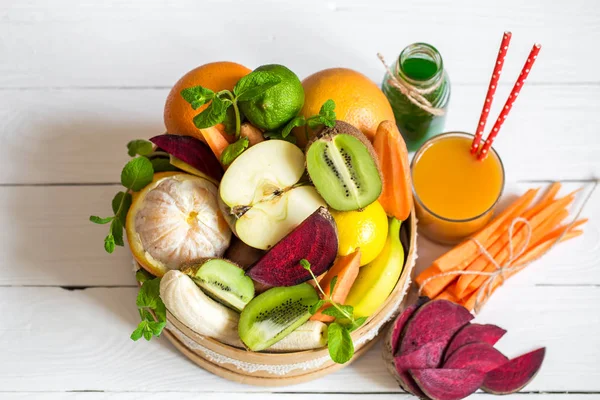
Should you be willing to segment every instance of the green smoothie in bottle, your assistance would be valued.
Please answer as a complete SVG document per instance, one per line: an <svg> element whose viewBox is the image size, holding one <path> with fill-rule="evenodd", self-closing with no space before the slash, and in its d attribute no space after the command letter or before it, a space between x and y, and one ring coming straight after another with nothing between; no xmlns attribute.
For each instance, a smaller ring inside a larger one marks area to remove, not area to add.
<svg viewBox="0 0 600 400"><path fill-rule="evenodd" d="M407 145L408 151L415 151L428 139L443 132L448 103L450 98L450 83L447 73L444 69L441 55L433 46L423 43L415 43L405 48L384 78L382 88L392 107L398 127ZM403 87L402 91L398 86Z"/></svg>

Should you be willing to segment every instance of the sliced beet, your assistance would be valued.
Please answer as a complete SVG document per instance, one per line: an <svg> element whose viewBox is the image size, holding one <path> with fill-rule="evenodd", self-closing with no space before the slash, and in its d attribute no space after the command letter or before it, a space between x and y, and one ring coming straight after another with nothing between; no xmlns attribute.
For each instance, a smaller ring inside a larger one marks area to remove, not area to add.
<svg viewBox="0 0 600 400"><path fill-rule="evenodd" d="M418 349L412 352L399 355L394 357L396 368L407 372L410 369L415 369L436 368L440 367L446 343L442 341L433 341L425 344Z"/></svg>
<svg viewBox="0 0 600 400"><path fill-rule="evenodd" d="M223 169L219 161L209 147L209 146L200 140L190 136L186 136L170 134L164 134L150 138L150 141L166 152L195 168L201 172L218 181L223 177Z"/></svg>
<svg viewBox="0 0 600 400"><path fill-rule="evenodd" d="M541 348L511 360L499 367L487 373L483 383L480 388L488 393L497 394L511 394L519 391L527 385L535 376L538 372L544 359L545 353L545 348Z"/></svg>
<svg viewBox="0 0 600 400"><path fill-rule="evenodd" d="M454 335L449 344L444 357L447 360L454 351L463 346L472 343L482 342L494 346L507 331L495 325L489 324L467 324Z"/></svg>
<svg viewBox="0 0 600 400"><path fill-rule="evenodd" d="M473 370L461 369L411 369L410 374L424 394L429 398L433 400L460 400L474 393L481 385L486 374Z"/></svg>
<svg viewBox="0 0 600 400"><path fill-rule="evenodd" d="M470 369L485 373L495 369L508 362L508 358L488 343L478 342L480 343L470 343L463 346L454 351L450 357L443 363L443 368L458 369Z"/></svg>
<svg viewBox="0 0 600 400"><path fill-rule="evenodd" d="M311 269L315 276L319 276L330 268L337 254L338 248L337 230L333 218L326 208L320 207L297 227L269 250L247 271L247 275L256 281L269 286L293 286L312 279L311 273L299 263L303 258L311 263Z"/></svg>
<svg viewBox="0 0 600 400"><path fill-rule="evenodd" d="M394 320L390 339L391 351L392 356L397 354L398 348L400 344L401 336L402 332L408 321L415 311L428 301L429 301L429 298L423 296L418 298L417 302L414 304L409 306Z"/></svg>
<svg viewBox="0 0 600 400"><path fill-rule="evenodd" d="M442 341L447 344L457 331L473 319L473 315L465 308L452 302L445 300L434 300L425 304L417 310L404 329L400 346L400 354L408 353L416 350L420 347L427 343L437 341Z"/></svg>

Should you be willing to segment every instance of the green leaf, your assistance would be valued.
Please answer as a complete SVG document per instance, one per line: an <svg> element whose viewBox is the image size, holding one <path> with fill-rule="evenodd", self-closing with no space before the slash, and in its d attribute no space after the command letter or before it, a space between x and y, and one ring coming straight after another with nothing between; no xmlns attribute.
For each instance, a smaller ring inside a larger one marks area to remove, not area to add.
<svg viewBox="0 0 600 400"><path fill-rule="evenodd" d="M307 120L307 124L309 127L309 128L313 130L316 129L322 125L323 125L323 123L320 116L315 116L308 119Z"/></svg>
<svg viewBox="0 0 600 400"><path fill-rule="evenodd" d="M166 321L161 322L155 321L147 323L150 331L151 331L154 336L159 337L163 330L166 325Z"/></svg>
<svg viewBox="0 0 600 400"><path fill-rule="evenodd" d="M195 110L214 98L215 93L211 90L200 86L191 87L183 89L180 93L183 98L189 103L194 110Z"/></svg>
<svg viewBox="0 0 600 400"><path fill-rule="evenodd" d="M115 248L115 241L112 233L109 233L105 238L104 243L104 247L106 252L111 253L113 253Z"/></svg>
<svg viewBox="0 0 600 400"><path fill-rule="evenodd" d="M119 246L124 246L123 233L123 226L120 219L119 218L115 218L112 222L110 228L110 232L112 233L114 240L115 244Z"/></svg>
<svg viewBox="0 0 600 400"><path fill-rule="evenodd" d="M220 161L224 165L228 165L232 163L249 145L249 139L246 137L241 137L235 142L230 144L226 147L221 155Z"/></svg>
<svg viewBox="0 0 600 400"><path fill-rule="evenodd" d="M154 276L145 270L144 269L140 269L135 273L136 281L142 284L147 281L155 278Z"/></svg>
<svg viewBox="0 0 600 400"><path fill-rule="evenodd" d="M136 341L140 339L143 335L143 333L147 325L147 321L144 320L139 323L137 327L132 333L130 337L133 341Z"/></svg>
<svg viewBox="0 0 600 400"><path fill-rule="evenodd" d="M285 138L289 135L294 127L298 127L303 126L306 124L306 120L304 116L297 116L287 123L284 127L281 132L281 137Z"/></svg>
<svg viewBox="0 0 600 400"><path fill-rule="evenodd" d="M336 276L334 276L330 283L330 295L333 295L335 286L336 286L338 278L337 274Z"/></svg>
<svg viewBox="0 0 600 400"><path fill-rule="evenodd" d="M255 71L240 79L234 88L233 92L236 97L237 101L246 101L251 100L261 95L267 90L281 82L281 78L269 71Z"/></svg>
<svg viewBox="0 0 600 400"><path fill-rule="evenodd" d="M134 157L137 155L145 156L149 154L153 151L153 144L149 141L143 139L131 140L127 145L128 151L129 156Z"/></svg>
<svg viewBox="0 0 600 400"><path fill-rule="evenodd" d="M194 117L193 121L196 127L200 129L208 128L218 124L224 121L226 117L227 110L232 103L230 99L222 99L219 97L214 97L212 101L208 107L203 111L199 114Z"/></svg>
<svg viewBox="0 0 600 400"><path fill-rule="evenodd" d="M335 322L334 322L329 325L328 332L328 347L330 356L333 361L339 364L343 364L349 361L352 357L354 353L354 346L350 334L347 329Z"/></svg>
<svg viewBox="0 0 600 400"><path fill-rule="evenodd" d="M305 259L301 259L300 261L300 265L305 269L310 271L311 267L311 265L309 261Z"/></svg>
<svg viewBox="0 0 600 400"><path fill-rule="evenodd" d="M167 158L153 158L149 161L151 161L153 168L153 169L155 173L159 172L174 171L178 171L179 169L171 164L169 159Z"/></svg>
<svg viewBox="0 0 600 400"><path fill-rule="evenodd" d="M110 222L114 219L114 215L113 217L100 218L102 217L96 216L90 216L89 219L92 222L96 224L106 224Z"/></svg>
<svg viewBox="0 0 600 400"><path fill-rule="evenodd" d="M319 113L319 115L326 116L331 115L332 112L335 119L335 112L334 114L335 107L335 103L332 99L328 99L321 107Z"/></svg>
<svg viewBox="0 0 600 400"><path fill-rule="evenodd" d="M132 197L130 193L126 192L120 191L115 196L112 201L112 208L114 213L120 220L122 225L124 226L126 221L126 216L132 202Z"/></svg>
<svg viewBox="0 0 600 400"><path fill-rule="evenodd" d="M351 319L353 315L353 307L349 305L338 305L339 309L336 307L330 307L324 310L323 314L334 317L334 318L345 319Z"/></svg>
<svg viewBox="0 0 600 400"><path fill-rule="evenodd" d="M138 157L129 161L122 170L121 177L121 182L123 186L134 191L138 191L142 189L152 181L154 171L151 162L145 157Z"/></svg>
<svg viewBox="0 0 600 400"><path fill-rule="evenodd" d="M151 331L147 325L143 332L143 335L146 340L146 341L150 341L153 335L152 331Z"/></svg>
<svg viewBox="0 0 600 400"><path fill-rule="evenodd" d="M326 302L327 301L321 299L309 307L309 311L311 314L312 315L316 314L320 309Z"/></svg>
<svg viewBox="0 0 600 400"><path fill-rule="evenodd" d="M235 109L232 107L228 107L225 118L223 121L224 127L226 133L231 135L235 134L236 126L236 118Z"/></svg>
<svg viewBox="0 0 600 400"><path fill-rule="evenodd" d="M356 319L354 321L350 330L350 332L351 332L357 329L365 323L368 318L363 316Z"/></svg>

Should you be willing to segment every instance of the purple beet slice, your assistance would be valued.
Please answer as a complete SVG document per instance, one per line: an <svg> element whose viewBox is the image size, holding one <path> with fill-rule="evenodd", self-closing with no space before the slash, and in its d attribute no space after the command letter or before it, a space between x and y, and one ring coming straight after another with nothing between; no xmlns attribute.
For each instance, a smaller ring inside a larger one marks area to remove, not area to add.
<svg viewBox="0 0 600 400"><path fill-rule="evenodd" d="M338 246L337 230L333 218L326 208L320 207L297 227L269 250L247 271L247 275L256 281L269 286L293 286L312 279L310 272L299 263L303 258L311 263L311 269L315 276L319 276L330 268L337 254Z"/></svg>
<svg viewBox="0 0 600 400"><path fill-rule="evenodd" d="M420 347L427 343L437 341L442 341L447 344L457 331L473 319L473 315L465 308L452 302L445 300L433 300L420 307L406 325L400 345L400 354L408 353L416 350Z"/></svg>
<svg viewBox="0 0 600 400"><path fill-rule="evenodd" d="M394 355L397 353L400 344L402 332L406 324L415 311L430 299L426 297L419 297L416 303L408 307L394 320L390 340L391 350L391 354Z"/></svg>
<svg viewBox="0 0 600 400"><path fill-rule="evenodd" d="M444 358L447 360L451 354L459 348L470 343L482 342L494 346L507 331L495 325L489 324L467 324L454 335L449 344Z"/></svg>
<svg viewBox="0 0 600 400"><path fill-rule="evenodd" d="M486 374L473 370L461 369L411 369L410 374L424 394L429 398L433 400L460 400L474 393L481 385Z"/></svg>
<svg viewBox="0 0 600 400"><path fill-rule="evenodd" d="M480 343L469 343L457 349L443 364L443 368L456 369L470 369L485 373L493 370L508 362L508 358L488 343L478 342Z"/></svg>
<svg viewBox="0 0 600 400"><path fill-rule="evenodd" d="M538 372L544 359L545 353L545 348L541 348L511 360L499 367L487 373L483 383L480 388L488 393L497 394L511 394L519 391L527 385L535 376Z"/></svg>
<svg viewBox="0 0 600 400"><path fill-rule="evenodd" d="M169 134L164 134L150 138L150 141L168 153L188 164L193 167L219 182L223 175L223 169L219 161L208 146L200 140L190 136L186 136Z"/></svg>

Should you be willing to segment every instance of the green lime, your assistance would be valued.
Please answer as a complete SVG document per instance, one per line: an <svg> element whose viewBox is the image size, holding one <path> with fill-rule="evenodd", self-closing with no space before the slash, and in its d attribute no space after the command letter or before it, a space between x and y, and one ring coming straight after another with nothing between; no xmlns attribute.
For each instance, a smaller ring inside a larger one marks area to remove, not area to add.
<svg viewBox="0 0 600 400"><path fill-rule="evenodd" d="M295 73L284 66L275 64L271 64L258 67L255 71L268 71L274 74L280 78L280 82L257 97L250 100L239 102L239 106L241 111L252 124L264 130L271 131L280 127L298 114L302 107L304 102L304 91L301 82Z"/></svg>

